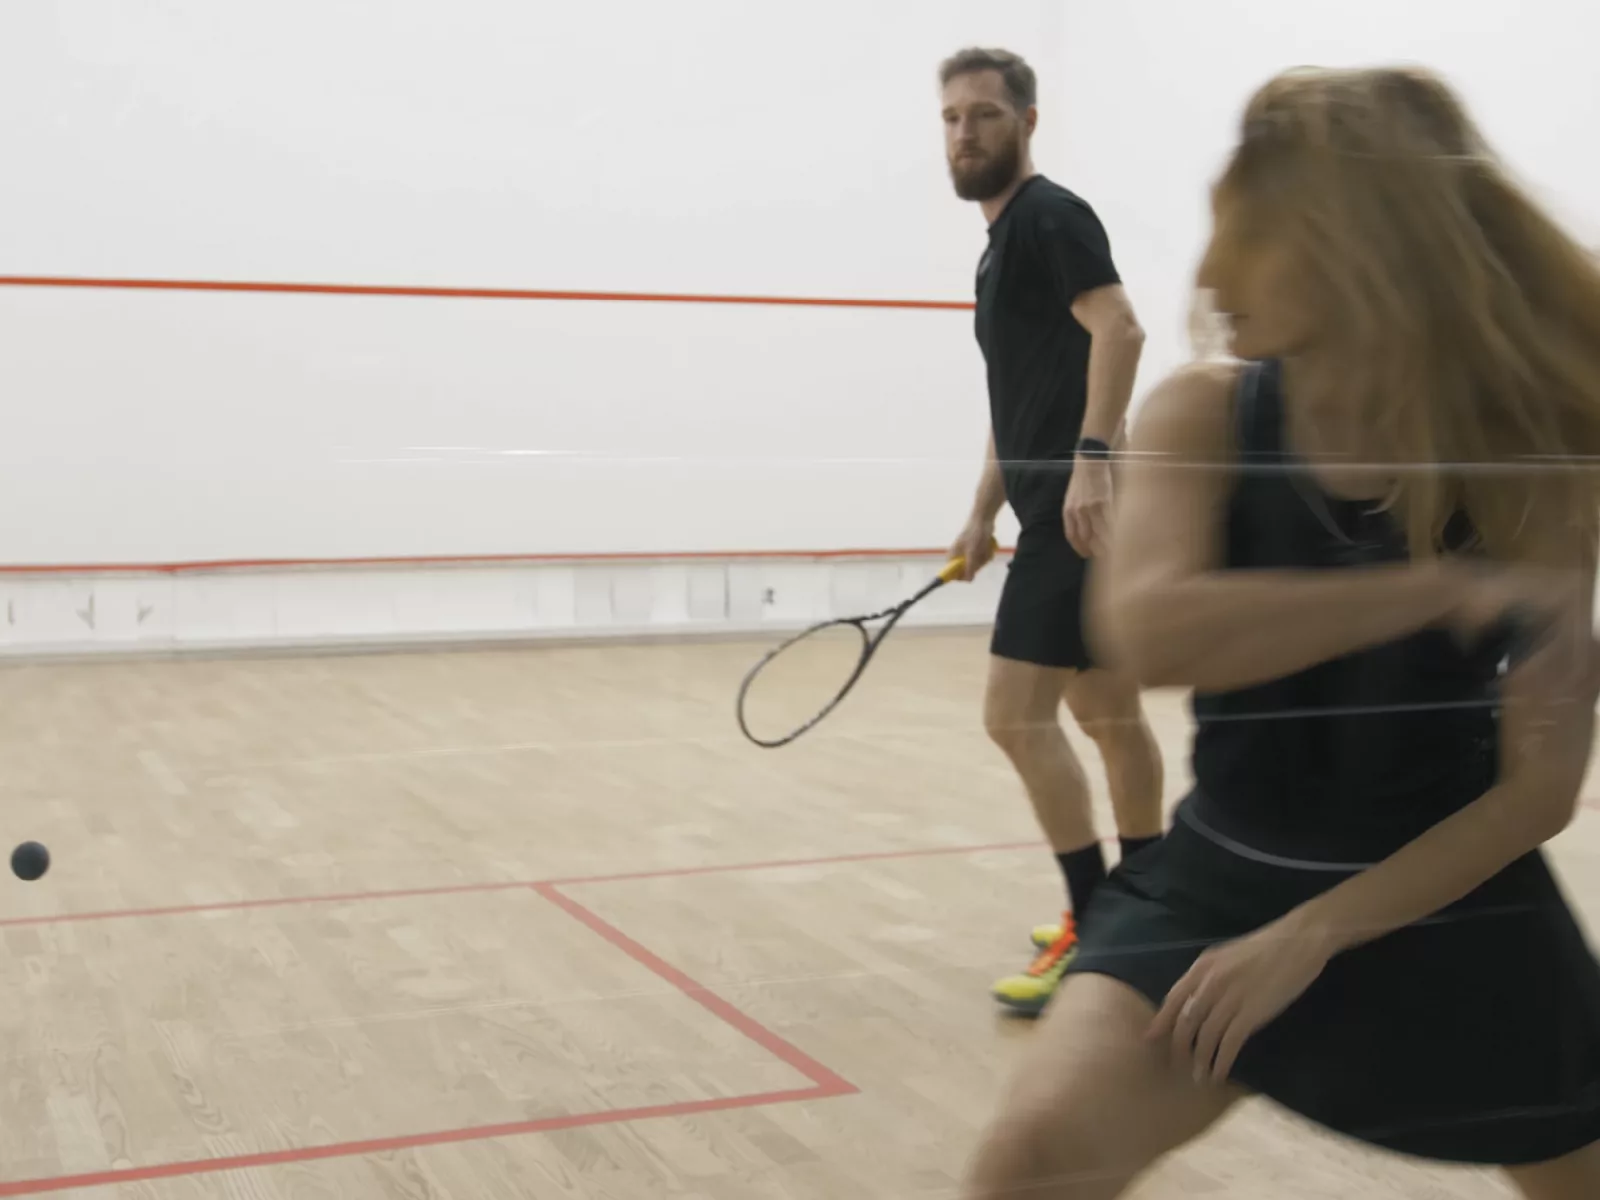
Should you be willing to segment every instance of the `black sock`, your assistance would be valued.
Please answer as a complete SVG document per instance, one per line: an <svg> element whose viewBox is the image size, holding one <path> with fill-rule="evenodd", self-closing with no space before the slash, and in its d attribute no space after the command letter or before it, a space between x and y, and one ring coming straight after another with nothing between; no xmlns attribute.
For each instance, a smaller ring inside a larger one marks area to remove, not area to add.
<svg viewBox="0 0 1600 1200"><path fill-rule="evenodd" d="M1072 912L1081 913L1085 910L1093 893L1106 877L1106 864L1100 844L1096 842L1081 849L1065 853L1058 853L1056 857L1066 881L1069 903Z"/></svg>
<svg viewBox="0 0 1600 1200"><path fill-rule="evenodd" d="M1132 856L1147 847L1161 840L1161 834L1145 837L1119 837L1121 856L1121 861L1126 861Z"/></svg>

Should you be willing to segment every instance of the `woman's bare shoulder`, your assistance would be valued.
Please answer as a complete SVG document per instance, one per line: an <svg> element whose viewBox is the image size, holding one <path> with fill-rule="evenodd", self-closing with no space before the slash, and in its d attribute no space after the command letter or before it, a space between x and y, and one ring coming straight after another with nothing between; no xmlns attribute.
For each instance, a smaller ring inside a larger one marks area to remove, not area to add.
<svg viewBox="0 0 1600 1200"><path fill-rule="evenodd" d="M1181 454L1209 460L1232 458L1233 441L1234 400L1243 366L1235 362L1196 362L1175 370L1151 391L1141 405L1130 435L1129 449L1135 457L1142 454Z"/></svg>

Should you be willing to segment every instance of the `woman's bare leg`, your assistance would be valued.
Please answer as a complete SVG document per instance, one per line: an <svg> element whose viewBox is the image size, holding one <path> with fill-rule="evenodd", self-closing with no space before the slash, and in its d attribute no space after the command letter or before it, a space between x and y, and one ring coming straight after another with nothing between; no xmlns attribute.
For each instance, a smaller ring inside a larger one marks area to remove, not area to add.
<svg viewBox="0 0 1600 1200"><path fill-rule="evenodd" d="M1513 1182L1528 1200L1593 1200L1600 1195L1600 1141L1562 1158L1530 1167L1515 1168L1507 1171Z"/></svg>
<svg viewBox="0 0 1600 1200"><path fill-rule="evenodd" d="M1014 1079L999 1116L980 1147L964 1196L970 1200L1111 1200L1158 1158L1206 1130L1243 1094L1230 1086L1199 1084L1172 1067L1167 1047L1143 1040L1155 1009L1136 991L1109 977L1087 974L1066 979L1029 1042L1026 1068Z"/></svg>

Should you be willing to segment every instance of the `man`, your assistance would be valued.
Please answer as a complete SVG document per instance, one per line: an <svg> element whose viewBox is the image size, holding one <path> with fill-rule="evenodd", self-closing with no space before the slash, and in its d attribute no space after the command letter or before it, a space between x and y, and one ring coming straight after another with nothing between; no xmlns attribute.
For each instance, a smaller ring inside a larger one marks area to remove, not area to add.
<svg viewBox="0 0 1600 1200"><path fill-rule="evenodd" d="M1143 333L1120 282L1104 229L1086 201L1033 171L1029 144L1038 122L1036 74L1021 57L1003 50L968 49L945 61L940 72L949 171L958 197L978 203L989 225L989 244L978 269L976 332L987 366L992 432L972 514L952 550L966 558L968 578L990 560L994 522L1003 503L1010 503L1022 527L994 626L984 712L986 731L1016 768L1065 878L1069 908L1061 924L1034 930L1037 956L1025 972L998 980L993 993L1003 1005L1027 1013L1041 1012L1059 983L1077 944L1072 913L1082 911L1107 870L1092 820L1088 782L1057 718L1063 699L1104 760L1124 859L1161 836L1162 763L1131 677L1096 666L1084 639L1082 614L1089 559L1106 548L1113 484L1109 448L1119 439L1142 348Z"/></svg>

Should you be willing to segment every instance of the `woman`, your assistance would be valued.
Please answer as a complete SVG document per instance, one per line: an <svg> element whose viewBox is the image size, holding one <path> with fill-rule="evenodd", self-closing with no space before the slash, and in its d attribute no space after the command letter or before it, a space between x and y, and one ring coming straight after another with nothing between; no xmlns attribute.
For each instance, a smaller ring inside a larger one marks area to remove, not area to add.
<svg viewBox="0 0 1600 1200"><path fill-rule="evenodd" d="M975 1166L969 1197L1113 1198L1158 1157L1201 1133L1244 1094L1264 1094L1331 1129L1404 1154L1504 1167L1525 1196L1546 1200L1600 1197L1600 971L1538 849L1572 820L1591 747L1598 684L1591 620L1598 543L1595 478L1572 463L1600 451L1600 276L1590 258L1509 181L1449 89L1418 70L1295 71L1272 81L1248 104L1239 146L1213 194L1214 234L1199 274L1246 365L1207 363L1182 370L1147 398L1130 445L1111 553L1097 580L1096 633L1149 684L1194 688L1196 784L1165 839L1120 866L1084 916L1080 951Z"/></svg>

